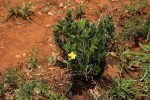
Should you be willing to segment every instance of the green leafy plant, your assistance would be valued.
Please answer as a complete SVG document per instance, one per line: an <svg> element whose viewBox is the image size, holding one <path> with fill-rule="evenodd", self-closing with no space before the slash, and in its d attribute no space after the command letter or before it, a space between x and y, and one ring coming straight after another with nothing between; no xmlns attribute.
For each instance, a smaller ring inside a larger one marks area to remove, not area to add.
<svg viewBox="0 0 150 100"><path fill-rule="evenodd" d="M71 69L72 75L77 75L81 76L85 75L87 79L88 77L86 76L91 75L96 75L100 74L103 69L105 65L105 60L106 54L110 51L111 47L111 43L113 42L113 37L114 39L113 33L115 29L112 16L110 15L107 16L104 21L99 20L98 25L97 25L94 23L90 24L90 22L87 18L85 19L80 19L79 21L75 21L72 17L72 14L70 10L69 10L66 15L65 19L64 20L60 20L57 25L53 28L55 39L56 42L63 52L63 55L64 61L69 67Z"/></svg>
<svg viewBox="0 0 150 100"><path fill-rule="evenodd" d="M49 99L47 100L68 100L64 95L53 93L55 92L50 92Z"/></svg>
<svg viewBox="0 0 150 100"><path fill-rule="evenodd" d="M130 5L125 4L121 1L122 6L124 10L126 10L130 13L132 13L136 15L142 13L140 11L147 7L148 5L148 0L136 0L138 1L134 0L128 0L130 3Z"/></svg>
<svg viewBox="0 0 150 100"><path fill-rule="evenodd" d="M74 18L78 19L79 17L79 19L83 18L83 17L85 14L85 8L84 3L79 3L75 9L73 15Z"/></svg>
<svg viewBox="0 0 150 100"><path fill-rule="evenodd" d="M33 95L33 91L36 84L34 80L30 80L32 81L22 82L22 83L19 89L17 91L16 89L16 94L17 98L19 98L21 100L30 100Z"/></svg>
<svg viewBox="0 0 150 100"><path fill-rule="evenodd" d="M8 13L5 17L6 19L5 18L6 21L10 19L10 18L14 16L17 17L22 17L24 19L29 21L30 20L30 16L34 15L34 14L31 10L31 3L27 2L26 2L21 6L13 7L9 4L11 3L5 3L3 0L2 4L4 8L5 7L7 9Z"/></svg>
<svg viewBox="0 0 150 100"><path fill-rule="evenodd" d="M28 68L33 68L38 66L37 63L38 60L37 55L37 51L36 53L35 48L31 48L29 49L31 53L31 57L28 58Z"/></svg>
<svg viewBox="0 0 150 100"><path fill-rule="evenodd" d="M8 71L1 74L0 75L0 81L1 79L0 86L0 99L1 99L5 98L5 94L10 93L11 93L11 97L18 100L29 100L33 99L42 100L67 100L67 99L63 94L59 94L58 92L58 94L52 91L52 89L51 89L49 84L47 84L44 80L37 78L39 79L27 79L26 75L24 76L20 73L16 72L19 70L13 69L12 68L8 70Z"/></svg>
<svg viewBox="0 0 150 100"><path fill-rule="evenodd" d="M16 90L16 94L17 98L19 98L21 100L29 100L35 98L35 97L40 95L42 99L51 100L67 100L65 96L64 95L60 95L55 93L51 91L50 87L43 81L39 82L35 80L28 80L30 81L26 81L22 82L19 88L19 89Z"/></svg>
<svg viewBox="0 0 150 100"><path fill-rule="evenodd" d="M149 62L150 56L150 45L144 45L140 43L139 42L140 47L145 51L143 52L127 51L124 52L124 56L125 54L126 56L131 58L131 62L129 63L129 67L133 66L135 64L139 64L140 68L143 72L140 79L139 78L139 82L140 82L142 83L138 84L140 88L138 88L139 94L140 95L143 97L143 95L146 99L147 97L150 98L150 60Z"/></svg>
<svg viewBox="0 0 150 100"><path fill-rule="evenodd" d="M43 81L39 82L37 82L36 86L38 90L40 95L44 97L48 97L49 96L50 86L47 85L49 84L47 84Z"/></svg>
<svg viewBox="0 0 150 100"><path fill-rule="evenodd" d="M42 12L47 13L49 12L50 8L51 7L47 6L43 8L42 11Z"/></svg>
<svg viewBox="0 0 150 100"><path fill-rule="evenodd" d="M136 100L136 95L135 91L133 87L135 87L135 80L133 79L126 79L118 78L114 78L113 84L111 85L109 89L109 94L111 98L112 96L113 100Z"/></svg>
<svg viewBox="0 0 150 100"><path fill-rule="evenodd" d="M16 77L17 79L17 74L15 69L9 69L3 77L4 77L5 83L6 83L12 86L16 85L17 82Z"/></svg>
<svg viewBox="0 0 150 100"><path fill-rule="evenodd" d="M0 95L4 90L4 84L0 82Z"/></svg>
<svg viewBox="0 0 150 100"><path fill-rule="evenodd" d="M150 36L150 14L148 14L146 20L141 20L140 18L136 17L131 17L126 20L124 20L125 29L124 30L124 36L123 34L124 38L131 38L136 42L134 43L138 45L139 39L141 38L147 41L148 43Z"/></svg>
<svg viewBox="0 0 150 100"><path fill-rule="evenodd" d="M101 90L100 97L99 95L98 100L113 100L113 97L109 95L109 91L107 90Z"/></svg>

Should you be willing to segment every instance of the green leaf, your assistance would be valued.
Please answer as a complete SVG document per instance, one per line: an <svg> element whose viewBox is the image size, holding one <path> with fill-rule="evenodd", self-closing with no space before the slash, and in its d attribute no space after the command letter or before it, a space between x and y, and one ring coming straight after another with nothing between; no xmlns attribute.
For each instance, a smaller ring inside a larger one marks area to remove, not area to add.
<svg viewBox="0 0 150 100"><path fill-rule="evenodd" d="M46 7L42 9L42 12L47 13L48 13L50 9L47 5Z"/></svg>
<svg viewBox="0 0 150 100"><path fill-rule="evenodd" d="M64 49L67 51L65 52L69 52L69 51L71 47L70 41L68 41L65 45L64 43Z"/></svg>
<svg viewBox="0 0 150 100"><path fill-rule="evenodd" d="M95 48L96 50L97 48L92 42L91 48L90 46L90 51L93 52L94 52Z"/></svg>
<svg viewBox="0 0 150 100"><path fill-rule="evenodd" d="M54 61L54 58L51 56L52 57L47 57L48 60L51 65Z"/></svg>
<svg viewBox="0 0 150 100"><path fill-rule="evenodd" d="M68 66L69 64L69 62L67 60L63 60L63 63L67 64Z"/></svg>
<svg viewBox="0 0 150 100"><path fill-rule="evenodd" d="M75 51L77 46L77 43L74 43L74 45L73 43L71 47L72 51Z"/></svg>
<svg viewBox="0 0 150 100"><path fill-rule="evenodd" d="M130 51L126 51L122 53L124 54L122 55L143 55L144 56L148 54L141 52Z"/></svg>
<svg viewBox="0 0 150 100"><path fill-rule="evenodd" d="M148 52L150 52L150 45L144 45L140 43L139 42L140 47L144 50Z"/></svg>

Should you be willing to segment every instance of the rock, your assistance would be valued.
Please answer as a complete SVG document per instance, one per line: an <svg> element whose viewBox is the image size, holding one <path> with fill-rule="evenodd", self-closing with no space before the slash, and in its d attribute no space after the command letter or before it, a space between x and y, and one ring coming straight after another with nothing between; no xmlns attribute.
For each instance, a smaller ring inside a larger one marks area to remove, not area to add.
<svg viewBox="0 0 150 100"><path fill-rule="evenodd" d="M42 9L42 12L47 13L48 13L50 9L47 5L46 7Z"/></svg>
<svg viewBox="0 0 150 100"><path fill-rule="evenodd" d="M64 6L64 9L68 8L66 7L68 6Z"/></svg>
<svg viewBox="0 0 150 100"><path fill-rule="evenodd" d="M58 54L54 52L52 52L52 56L55 62L57 60Z"/></svg>
<svg viewBox="0 0 150 100"><path fill-rule="evenodd" d="M15 58L20 58L22 56L20 55L16 55Z"/></svg>
<svg viewBox="0 0 150 100"><path fill-rule="evenodd" d="M42 14L40 11L36 13L39 15L43 15Z"/></svg>
<svg viewBox="0 0 150 100"><path fill-rule="evenodd" d="M52 25L47 24L49 25L44 26L48 28Z"/></svg>
<svg viewBox="0 0 150 100"><path fill-rule="evenodd" d="M4 90L8 90L10 87L10 85L4 83Z"/></svg>
<svg viewBox="0 0 150 100"><path fill-rule="evenodd" d="M51 12L46 13L50 16L52 16L54 14Z"/></svg>
<svg viewBox="0 0 150 100"><path fill-rule="evenodd" d="M112 2L117 1L119 0L111 0Z"/></svg>
<svg viewBox="0 0 150 100"><path fill-rule="evenodd" d="M23 53L24 58L26 55L26 53Z"/></svg>
<svg viewBox="0 0 150 100"><path fill-rule="evenodd" d="M8 93L9 92L5 93L5 98L6 96L5 100L14 100L14 94Z"/></svg>
<svg viewBox="0 0 150 100"><path fill-rule="evenodd" d="M36 9L36 7L35 6L31 6L32 9Z"/></svg>
<svg viewBox="0 0 150 100"><path fill-rule="evenodd" d="M34 91L37 95L38 94L40 93L39 89L36 87L35 86Z"/></svg>
<svg viewBox="0 0 150 100"><path fill-rule="evenodd" d="M63 59L60 55L59 57L58 55L57 60L62 61L63 61Z"/></svg>
<svg viewBox="0 0 150 100"><path fill-rule="evenodd" d="M125 13L128 13L128 10L124 10Z"/></svg>
<svg viewBox="0 0 150 100"><path fill-rule="evenodd" d="M62 4L64 3L60 3L59 6L61 8L63 8L64 5Z"/></svg>

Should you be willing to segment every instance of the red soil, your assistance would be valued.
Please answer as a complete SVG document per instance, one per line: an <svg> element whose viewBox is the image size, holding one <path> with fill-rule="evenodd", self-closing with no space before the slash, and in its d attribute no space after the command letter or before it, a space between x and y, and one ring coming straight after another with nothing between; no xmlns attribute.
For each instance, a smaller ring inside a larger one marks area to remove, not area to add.
<svg viewBox="0 0 150 100"><path fill-rule="evenodd" d="M52 27L57 24L58 20L63 18L57 16L59 10L60 11L61 11L62 16L64 16L67 8L62 8L54 6L56 5L51 5L50 8L50 12L54 13L51 16L41 12L41 8L45 5L49 3L54 3L55 0L42 0L42 2L38 4L37 4L36 8L34 12L36 16L32 16L32 21L28 22L20 18L11 18L9 21L5 22L1 22L3 21L3 17L6 13L6 12L5 8L0 5L0 70L4 70L9 67L17 65L17 63L22 63L20 62L26 63L27 59L30 55L28 49L34 47L38 52L38 57L46 64L40 65L45 67L47 70L47 72L53 75L55 75L61 78L62 78L60 72L64 71L63 70L59 68L55 67L46 67L49 66L47 60L46 62L46 58L52 55L52 52L58 55L59 55L59 51L57 47L54 42L49 41L49 39L53 38L53 36ZM115 22L118 20L119 15L115 12L117 8L118 10L121 9L121 5L119 1L118 0L114 0L113 2L110 0L87 0L88 2L85 3L86 9L85 7L86 15L86 16L90 18L91 21L95 22L100 18L96 15L99 14L103 19L105 15L109 13L113 13ZM106 74L114 74L116 77L116 73L118 73L118 71L117 67L115 67L107 70ZM16 5L22 5L22 3L26 0L10 0L11 4L15 6ZM72 5L69 7L73 8L76 6L77 2L85 1L85 0L70 0L68 1L72 1ZM64 7L65 5L65 1L67 0L58 0L58 3L63 3ZM97 13L103 6L106 6L106 9L98 13ZM128 0L121 0L125 3L128 3ZM29 0L27 1L34 2L38 0L36 0ZM116 66L115 63L114 65L110 65L112 66ZM3 1L1 0L0 0L1 3Z"/></svg>
<svg viewBox="0 0 150 100"><path fill-rule="evenodd" d="M50 8L50 12L55 12L56 14L49 16L47 14L43 13L39 10L42 6L52 2L56 0L51 1L43 0L41 4L40 2L36 7L35 13L37 16L32 16L33 21L31 23L27 22L20 18L11 18L9 21L2 23L3 19L3 17L6 13L6 11L4 7L0 6L0 14L1 18L0 22L0 57L1 55L0 62L0 70L4 70L6 68L10 66L15 66L18 62L22 62L26 61L27 56L28 52L28 48L35 47L38 51L40 57L44 59L48 56L50 56L52 51L57 48L55 45L48 42L48 39L53 37L53 33L51 29L54 25L56 25L58 20L62 18L61 17L57 17L57 10L58 12L60 10L63 17L65 14L65 12L67 8L58 8L54 5L53 4ZM120 8L121 6L119 2L117 1L112 2L109 0L88 0L90 1L85 3L86 7L86 16L90 18L91 21L97 21L98 19L96 12L99 11L99 8L105 6L107 7L106 10L102 11L100 15L102 18L107 14L113 12L116 8ZM18 5L22 5L22 3L26 0L10 0L11 5L15 6ZM72 3L71 8L74 8L76 5L73 0ZM65 6L65 0L63 1L59 0L58 3L63 3ZM29 1L34 3L37 0L29 0ZM85 0L76 0L76 2L80 2ZM53 46L55 47L50 47Z"/></svg>

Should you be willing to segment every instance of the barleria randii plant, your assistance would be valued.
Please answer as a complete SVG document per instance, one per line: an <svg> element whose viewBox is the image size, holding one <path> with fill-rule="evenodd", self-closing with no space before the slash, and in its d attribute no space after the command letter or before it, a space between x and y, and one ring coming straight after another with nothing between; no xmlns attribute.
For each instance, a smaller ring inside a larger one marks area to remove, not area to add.
<svg viewBox="0 0 150 100"><path fill-rule="evenodd" d="M2 4L2 6L6 8L8 12L5 17L5 21L9 20L10 18L14 16L17 17L22 17L24 19L29 21L31 18L29 17L35 14L31 11L31 3L27 2L26 2L21 6L14 7L9 4L11 3L5 3L5 1L3 1Z"/></svg>
<svg viewBox="0 0 150 100"><path fill-rule="evenodd" d="M71 69L72 75L79 75L84 76L84 74L88 80L89 77L87 76L93 75L97 75L101 73L105 65L105 61L106 55L110 50L111 48L111 44L113 41L113 37L114 39L113 33L115 29L112 16L110 15L107 16L104 21L99 20L98 25L97 25L94 23L91 24L88 18L82 19L78 20L80 21L76 21L72 18L72 14L70 10L69 9L64 20L59 20L58 25L56 25L53 29L55 40L59 47L60 47L64 54L62 55L64 59L64 61L69 67Z"/></svg>

